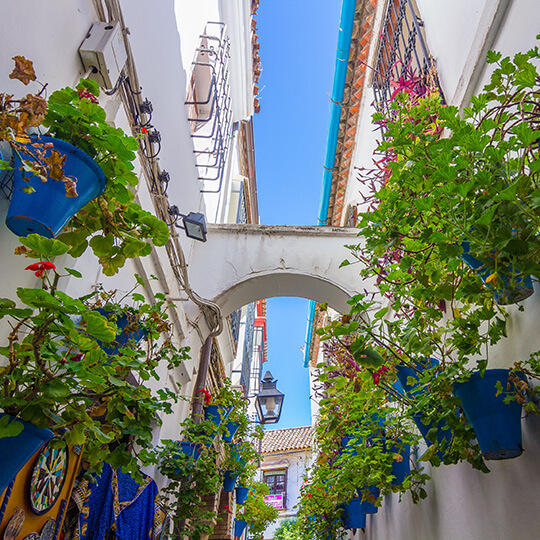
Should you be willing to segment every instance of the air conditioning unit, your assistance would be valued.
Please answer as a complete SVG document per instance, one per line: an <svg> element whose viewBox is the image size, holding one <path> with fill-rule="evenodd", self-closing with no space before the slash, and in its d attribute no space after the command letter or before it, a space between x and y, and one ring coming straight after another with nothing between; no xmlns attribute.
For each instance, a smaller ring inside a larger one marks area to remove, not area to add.
<svg viewBox="0 0 540 540"><path fill-rule="evenodd" d="M98 22L93 24L86 37L79 49L79 53L86 71L90 71L89 77L97 82L101 87L110 89L114 87L127 60L127 54L119 22L104 23L106 22Z"/></svg>

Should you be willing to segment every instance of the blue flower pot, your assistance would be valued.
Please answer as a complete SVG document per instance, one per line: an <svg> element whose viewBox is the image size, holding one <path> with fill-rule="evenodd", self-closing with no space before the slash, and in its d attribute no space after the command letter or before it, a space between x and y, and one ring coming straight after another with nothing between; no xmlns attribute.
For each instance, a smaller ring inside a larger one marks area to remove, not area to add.
<svg viewBox="0 0 540 540"><path fill-rule="evenodd" d="M213 422L218 427L228 416L232 410L232 406L227 407L223 406L209 405L204 407L204 414L205 420L209 420Z"/></svg>
<svg viewBox="0 0 540 540"><path fill-rule="evenodd" d="M13 418L4 413L0 413L0 418L9 418L8 424L14 421L20 422L23 426L22 432L15 436L11 437L4 437L0 439L0 494L4 491L20 470L27 462L41 447L53 437L53 432L48 429L41 429L28 422Z"/></svg>
<svg viewBox="0 0 540 540"><path fill-rule="evenodd" d="M424 423L422 414L414 414L412 418L428 446L437 442L443 446L450 443L452 436L451 429L447 429L447 424L443 419L436 424L437 430L437 441L432 441L427 438L427 434L434 426L433 422ZM416 370L409 366L404 364L396 365L397 378L407 396L414 398L421 391L414 389L414 384L409 384L409 378L418 379L418 374ZM416 368L420 371L424 371L425 369L437 366L440 362L435 358L430 358L415 362ZM444 452L440 451L436 455L442 460L444 456Z"/></svg>
<svg viewBox="0 0 540 540"><path fill-rule="evenodd" d="M225 471L224 476L223 486L223 490L226 492L231 492L235 489L235 485L239 474L235 472L231 471Z"/></svg>
<svg viewBox="0 0 540 540"><path fill-rule="evenodd" d="M401 485L410 472L410 446L405 444L401 446L390 440L387 440L384 448L386 452L390 452L401 456L401 461L394 460L392 464L392 474L395 478L391 481L392 485Z"/></svg>
<svg viewBox="0 0 540 540"><path fill-rule="evenodd" d="M187 441L183 441L179 443L181 451L186 455L193 458L194 460L198 459L201 453L201 449L200 444L192 442Z"/></svg>
<svg viewBox="0 0 540 540"><path fill-rule="evenodd" d="M363 494L364 488L358 488L356 489L358 497L361 502L361 511L366 514L378 513L378 507L373 503L366 500L362 501ZM370 494L375 496L377 498L379 497L380 491L376 486L371 486L367 488Z"/></svg>
<svg viewBox="0 0 540 540"><path fill-rule="evenodd" d="M510 284L510 280L508 276L500 276L503 283L503 288L497 288L487 282L487 286L494 291L494 297L497 304L504 305L517 303L531 296L534 291L530 276L516 276L515 283L515 288ZM470 252L470 243L465 241L460 244L463 249L461 258L482 280L485 283L491 272L480 260L475 258ZM510 264L510 271L512 271L512 267Z"/></svg>
<svg viewBox="0 0 540 540"><path fill-rule="evenodd" d="M347 529L351 529L366 528L366 514L363 510L363 504L360 498L354 498L349 502L342 505L343 511L341 518L343 526Z"/></svg>
<svg viewBox="0 0 540 540"><path fill-rule="evenodd" d="M356 456L358 453L357 447L353 444L350 444L351 440L355 439L354 438L353 436L346 436L341 438L341 452L347 453L348 455L352 456Z"/></svg>
<svg viewBox="0 0 540 540"><path fill-rule="evenodd" d="M250 487L245 487L239 486L235 488L236 498L236 502L237 504L241 504L245 503L246 500L249 493Z"/></svg>
<svg viewBox="0 0 540 540"><path fill-rule="evenodd" d="M98 339L98 342L103 350L110 355L118 354L120 348L126 347L129 342L138 342L145 338L148 334L148 331L139 324L131 331L125 330L129 327L130 319L128 314L122 314L117 317L116 324L120 331L120 333L116 335L114 342L116 342L116 346L104 346ZM107 318L111 311L101 308L97 308L96 311Z"/></svg>
<svg viewBox="0 0 540 540"><path fill-rule="evenodd" d="M515 458L523 452L522 445L521 420L522 406L515 401L504 403L504 392L496 397L496 384L500 381L505 392L509 373L509 369L487 369L482 378L479 372L474 373L468 381L454 384L454 393L461 401L464 412L474 430L483 455L486 460L497 460Z"/></svg>
<svg viewBox="0 0 540 540"><path fill-rule="evenodd" d="M236 444L231 444L232 456L233 459L242 466L242 467L246 465L246 459L242 458L238 449L238 445Z"/></svg>
<svg viewBox="0 0 540 540"><path fill-rule="evenodd" d="M106 179L105 175L97 163L84 152L71 144L51 137L40 136L27 145L28 149L33 142L52 143L53 149L66 156L64 167L65 176L77 179L77 197L66 197L65 186L63 182L52 180L43 183L35 176L31 176L28 181L24 181L19 167L21 163L19 157L15 155L13 182L13 192L6 220L7 227L18 236L25 236L34 233L50 238L55 238L71 218L89 202L103 193L106 187ZM29 185L36 191L29 194L22 190ZM46 150L46 156L50 155L51 150Z"/></svg>
<svg viewBox="0 0 540 540"><path fill-rule="evenodd" d="M240 537L243 533L247 526L247 522L242 520L236 519L235 518L234 536L236 537Z"/></svg>
<svg viewBox="0 0 540 540"><path fill-rule="evenodd" d="M234 436L238 429L239 429L240 425L238 422L228 422L225 427L225 432L222 437L224 441L229 443L233 441Z"/></svg>

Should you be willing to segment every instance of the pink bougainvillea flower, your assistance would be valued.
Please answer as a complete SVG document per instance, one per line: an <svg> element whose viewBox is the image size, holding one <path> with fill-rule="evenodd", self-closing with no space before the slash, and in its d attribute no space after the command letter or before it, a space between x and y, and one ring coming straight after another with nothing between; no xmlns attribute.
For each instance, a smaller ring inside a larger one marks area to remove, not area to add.
<svg viewBox="0 0 540 540"><path fill-rule="evenodd" d="M384 377L389 370L390 369L386 366L382 366L382 367L375 371L372 375L373 381L375 385L378 385L380 382Z"/></svg>
<svg viewBox="0 0 540 540"><path fill-rule="evenodd" d="M55 270L56 268L54 264L50 262L46 261L44 262L34 263L26 267L25 270L29 270L34 271L37 277L43 277L47 270Z"/></svg>

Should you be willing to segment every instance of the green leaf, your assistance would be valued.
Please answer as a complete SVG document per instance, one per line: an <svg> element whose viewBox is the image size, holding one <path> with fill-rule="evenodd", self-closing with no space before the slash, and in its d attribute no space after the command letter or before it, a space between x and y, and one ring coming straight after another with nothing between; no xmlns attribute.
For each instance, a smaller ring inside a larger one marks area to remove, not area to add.
<svg viewBox="0 0 540 540"><path fill-rule="evenodd" d="M69 274L77 278L82 278L82 274L78 271L74 269L68 268L67 267L63 269Z"/></svg>
<svg viewBox="0 0 540 540"><path fill-rule="evenodd" d="M8 415L4 415L0 417L0 439L4 437L14 437L18 435L22 432L24 428L24 424L16 419Z"/></svg>
<svg viewBox="0 0 540 540"><path fill-rule="evenodd" d="M108 256L112 253L114 246L114 237L112 234L108 234L104 236L95 235L90 241L89 244L95 254L99 257Z"/></svg>
<svg viewBox="0 0 540 540"><path fill-rule="evenodd" d="M374 315L375 319L382 319L388 312L390 308L388 305L387 307L383 308L380 310Z"/></svg>
<svg viewBox="0 0 540 540"><path fill-rule="evenodd" d="M44 237L37 234L31 234L25 237L20 237L19 240L22 244L32 250L43 258L46 259L50 259L68 252L70 247L59 240Z"/></svg>
<svg viewBox="0 0 540 540"><path fill-rule="evenodd" d="M67 385L59 379L53 379L41 386L44 395L53 399L58 400L65 398L69 396L71 392L69 386Z"/></svg>
<svg viewBox="0 0 540 540"><path fill-rule="evenodd" d="M70 430L63 435L67 443L71 445L81 445L85 443L86 437L84 431L85 427L84 424L77 424Z"/></svg>
<svg viewBox="0 0 540 540"><path fill-rule="evenodd" d="M47 291L40 289L18 288L17 291L17 295L23 303L29 306L48 309L64 311L61 302Z"/></svg>
<svg viewBox="0 0 540 540"><path fill-rule="evenodd" d="M351 344L350 349L356 362L366 367L378 368L384 363L384 359L375 351L369 348L361 348L357 345L355 346L358 340Z"/></svg>
<svg viewBox="0 0 540 540"><path fill-rule="evenodd" d="M115 386L120 387L125 386L126 383L123 380L113 376L109 376L108 378L109 382Z"/></svg>
<svg viewBox="0 0 540 540"><path fill-rule="evenodd" d="M498 51L494 51L490 50L487 54L487 57L486 62L490 64L499 62L502 57L502 53Z"/></svg>
<svg viewBox="0 0 540 540"><path fill-rule="evenodd" d="M83 314L83 319L86 323L86 330L88 334L101 341L107 343L113 341L116 337L116 331L107 320L106 318L97 313L88 312Z"/></svg>

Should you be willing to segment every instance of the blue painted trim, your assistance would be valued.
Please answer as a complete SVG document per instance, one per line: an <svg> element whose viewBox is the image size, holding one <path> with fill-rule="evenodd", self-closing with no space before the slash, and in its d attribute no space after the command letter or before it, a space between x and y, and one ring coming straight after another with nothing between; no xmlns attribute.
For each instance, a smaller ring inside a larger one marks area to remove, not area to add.
<svg viewBox="0 0 540 540"><path fill-rule="evenodd" d="M320 206L318 220L318 225L326 225L332 182L332 174L336 153L336 149L347 70L356 4L356 0L343 0L338 38L336 60L331 103L330 117L326 150ZM316 302L310 299L304 356L304 367L308 367L309 361L311 340L313 335L313 324L316 306Z"/></svg>
<svg viewBox="0 0 540 540"><path fill-rule="evenodd" d="M329 126L326 151L320 207L318 220L320 225L326 225L327 215L332 183L332 175L335 159L337 142L346 77L356 4L356 0L343 0L337 48L336 61L332 94Z"/></svg>

